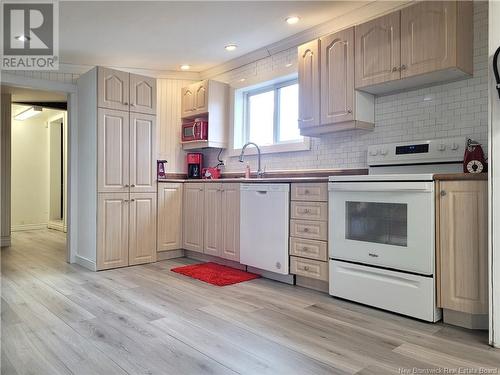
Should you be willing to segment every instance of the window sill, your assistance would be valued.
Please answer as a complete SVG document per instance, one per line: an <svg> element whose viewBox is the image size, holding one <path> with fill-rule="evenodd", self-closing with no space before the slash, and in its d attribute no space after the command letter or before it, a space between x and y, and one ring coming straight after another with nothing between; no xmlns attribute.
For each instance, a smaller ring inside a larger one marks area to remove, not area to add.
<svg viewBox="0 0 500 375"><path fill-rule="evenodd" d="M279 144L264 146L259 146L262 154L268 154L289 152L306 151L310 151L310 138L304 136L304 140L300 142L287 143ZM228 156L233 157L240 156L242 148L234 149L232 148L228 150ZM257 151L254 146L250 145L245 151L245 155L257 155Z"/></svg>

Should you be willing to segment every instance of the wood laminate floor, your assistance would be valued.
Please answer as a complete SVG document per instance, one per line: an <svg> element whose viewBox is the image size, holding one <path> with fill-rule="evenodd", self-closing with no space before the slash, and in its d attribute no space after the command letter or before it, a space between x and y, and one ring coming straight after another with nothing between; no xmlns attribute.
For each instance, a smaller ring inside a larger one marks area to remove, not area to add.
<svg viewBox="0 0 500 375"><path fill-rule="evenodd" d="M52 231L15 232L11 248L2 249L1 322L1 374L106 374L373 374L412 373L412 368L431 369L487 368L499 370L500 352L487 346L487 333L470 331L440 324L429 324L330 297L324 294L263 279L256 280L226 287L215 287L169 271L170 267L194 262L185 258L152 264L95 273L65 262L64 237L61 233Z"/></svg>

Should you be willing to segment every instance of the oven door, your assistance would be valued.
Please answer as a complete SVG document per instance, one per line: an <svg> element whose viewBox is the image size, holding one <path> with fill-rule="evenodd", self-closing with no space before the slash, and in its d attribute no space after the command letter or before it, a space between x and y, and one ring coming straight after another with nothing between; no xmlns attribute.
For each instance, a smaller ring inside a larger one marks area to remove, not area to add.
<svg viewBox="0 0 500 375"><path fill-rule="evenodd" d="M424 275L432 275L434 271L434 182L334 182L329 184L329 252L330 258L418 273Z"/></svg>

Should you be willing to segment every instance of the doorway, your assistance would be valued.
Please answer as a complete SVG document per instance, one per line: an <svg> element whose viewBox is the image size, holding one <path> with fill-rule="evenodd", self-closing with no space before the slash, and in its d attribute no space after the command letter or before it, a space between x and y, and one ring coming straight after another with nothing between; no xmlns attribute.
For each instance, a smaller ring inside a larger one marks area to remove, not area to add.
<svg viewBox="0 0 500 375"><path fill-rule="evenodd" d="M8 92L11 99L11 116L10 120L11 134L10 144L11 148L10 183L10 224L12 248L31 239L37 239L50 243L49 237L54 239L53 246L47 248L49 255L59 258L65 262L67 258L65 251L60 250L66 248L67 216L67 103L66 94L5 86L2 86L2 93ZM54 254L49 254L52 247Z"/></svg>

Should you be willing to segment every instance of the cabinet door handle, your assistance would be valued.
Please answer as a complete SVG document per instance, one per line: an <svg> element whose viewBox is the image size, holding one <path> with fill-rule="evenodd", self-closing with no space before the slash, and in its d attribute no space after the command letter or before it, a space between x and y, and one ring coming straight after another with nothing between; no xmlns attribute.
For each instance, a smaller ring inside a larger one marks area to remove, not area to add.
<svg viewBox="0 0 500 375"><path fill-rule="evenodd" d="M137 186L135 184L131 184L131 185L129 186L133 188Z"/></svg>
<svg viewBox="0 0 500 375"><path fill-rule="evenodd" d="M130 201L127 199L125 200L123 201L127 203Z"/></svg>
<svg viewBox="0 0 500 375"><path fill-rule="evenodd" d="M129 103L127 102L122 103L125 105L129 105Z"/></svg>
<svg viewBox="0 0 500 375"><path fill-rule="evenodd" d="M397 67L393 67L392 70L392 72L396 72L400 69Z"/></svg>
<svg viewBox="0 0 500 375"><path fill-rule="evenodd" d="M131 107L135 107L136 105L133 103L130 104Z"/></svg>
<svg viewBox="0 0 500 375"><path fill-rule="evenodd" d="M125 184L124 187L127 188L130 186L127 184Z"/></svg>
<svg viewBox="0 0 500 375"><path fill-rule="evenodd" d="M131 199L130 202L134 202L135 200L136 199Z"/></svg>
<svg viewBox="0 0 500 375"><path fill-rule="evenodd" d="M406 70L407 68L408 67L404 64L403 64L400 69L402 72L402 70Z"/></svg>
<svg viewBox="0 0 500 375"><path fill-rule="evenodd" d="M447 194L445 190L441 190L440 193L441 196L446 196L446 194Z"/></svg>
<svg viewBox="0 0 500 375"><path fill-rule="evenodd" d="M347 113L351 114L352 113L352 109L347 109Z"/></svg>

